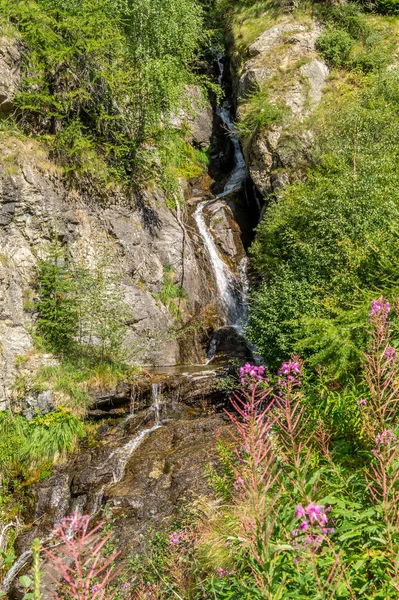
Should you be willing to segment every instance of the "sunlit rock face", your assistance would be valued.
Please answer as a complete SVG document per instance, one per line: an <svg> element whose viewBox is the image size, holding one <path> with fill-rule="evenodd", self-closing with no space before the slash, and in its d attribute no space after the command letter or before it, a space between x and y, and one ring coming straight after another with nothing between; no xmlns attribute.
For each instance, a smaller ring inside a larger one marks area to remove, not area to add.
<svg viewBox="0 0 399 600"><path fill-rule="evenodd" d="M33 310L36 294L35 281L39 256L43 256L48 245L57 238L62 245L67 244L72 253L84 252L88 256L98 256L100 245L111 252L121 274L120 284L131 313L126 341L126 361L147 364L176 364L180 362L201 362L205 360L206 346L206 313L212 313L211 307L215 299L209 272L204 264L202 245L195 231L188 232L186 228L189 211L181 215L167 207L164 195L159 189L142 190L139 197L127 198L110 194L104 207L67 190L58 167L49 159L45 148L32 140L2 136L0 151L0 341L2 350L0 356L0 409L4 409L13 398L11 390L15 375L15 358L32 350L31 332L34 316ZM178 122L188 121L189 142L202 147L209 147L213 125L211 108L201 97L200 89L193 86L187 90L188 98ZM20 79L19 71L20 53L16 44L8 39L0 38L0 111L3 115L11 111ZM178 339L170 333L175 324L173 314L156 298L162 288L165 266L173 271L173 280L185 290L186 296L180 307L181 317L180 328L195 323L187 334ZM192 185L196 185L199 193L206 194L210 184L205 176L194 182L182 182L182 193L190 194Z"/></svg>
<svg viewBox="0 0 399 600"><path fill-rule="evenodd" d="M238 114L245 114L245 107L249 94L256 92L264 93L270 102L278 105L286 111L283 125L277 123L264 128L257 128L246 145L245 152L249 172L260 193L265 197L272 193L278 194L280 189L291 181L301 178L308 164L313 138L311 131L303 124L320 102L329 72L327 65L322 61L315 48L315 43L321 31L320 25L314 20L302 22L294 15L285 15L272 27L263 32L248 48L247 55L233 66Z"/></svg>

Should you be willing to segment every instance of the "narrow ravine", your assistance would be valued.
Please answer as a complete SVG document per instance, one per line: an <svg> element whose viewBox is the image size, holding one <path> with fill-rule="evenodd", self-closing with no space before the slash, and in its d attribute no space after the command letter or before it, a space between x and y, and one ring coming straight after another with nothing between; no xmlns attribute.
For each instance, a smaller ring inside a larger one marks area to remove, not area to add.
<svg viewBox="0 0 399 600"><path fill-rule="evenodd" d="M226 99L223 104L216 107L216 113L220 119L233 147L234 155L234 165L222 192L210 200L206 200L199 203L196 209L194 217L208 256L211 265L222 310L222 317L226 328L235 329L239 335L245 338L244 328L247 316L247 307L248 279L247 273L248 261L246 256L241 260L236 274L222 257L215 240L212 232L208 226L203 212L215 202L225 199L243 190L244 183L248 175L245 161L238 135L233 122L232 106L230 101ZM218 71L218 82L222 86L224 77L224 57L220 54L217 59ZM208 355L209 361L214 358L217 347L217 335L211 339Z"/></svg>

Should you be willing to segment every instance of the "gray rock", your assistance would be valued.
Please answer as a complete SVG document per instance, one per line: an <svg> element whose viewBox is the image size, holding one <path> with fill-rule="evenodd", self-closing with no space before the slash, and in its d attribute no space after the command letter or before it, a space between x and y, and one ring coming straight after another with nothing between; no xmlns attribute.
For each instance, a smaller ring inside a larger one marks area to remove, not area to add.
<svg viewBox="0 0 399 600"><path fill-rule="evenodd" d="M20 80L19 64L21 56L15 41L4 37L0 38L0 114L4 115L10 113L13 107L13 103L18 87Z"/></svg>
<svg viewBox="0 0 399 600"><path fill-rule="evenodd" d="M329 74L329 69L325 63L317 59L313 59L312 61L301 68L302 72L308 80L310 85L309 98L313 106L318 104L321 100L322 96L322 92L326 84L326 80Z"/></svg>
<svg viewBox="0 0 399 600"><path fill-rule="evenodd" d="M256 90L265 90L269 102L286 106L288 110L282 124L274 124L267 130L257 129L246 147L246 158L250 174L260 193L265 196L275 192L278 197L282 187L291 181L302 177L308 163L308 133L298 133L298 127L310 114L320 102L329 72L328 67L320 59L315 49L315 43L321 31L319 23L314 21L308 25L295 22L294 17L285 16L281 22L263 32L248 50L249 59L244 65L236 83L237 95L240 103L238 109L239 116L245 113L245 99L249 92ZM273 79L273 85L268 91L268 82Z"/></svg>
<svg viewBox="0 0 399 600"><path fill-rule="evenodd" d="M265 68L261 67L255 67L244 71L241 77L239 82L238 93L238 98L241 99L245 98L249 94L260 90L263 84L270 76L270 69Z"/></svg>
<svg viewBox="0 0 399 600"><path fill-rule="evenodd" d="M51 390L46 390L36 394L30 394L25 398L23 402L24 406L22 410L22 414L29 420L30 420L39 415L43 415L48 413L54 410L55 406L54 402L53 393Z"/></svg>
<svg viewBox="0 0 399 600"><path fill-rule="evenodd" d="M213 120L212 110L208 101L204 98L200 87L194 85L186 86L187 96L183 100L181 110L176 114L172 115L171 123L175 128L180 129L184 124L188 125L191 132L191 141L202 147L208 147L211 141L213 126Z"/></svg>
<svg viewBox="0 0 399 600"><path fill-rule="evenodd" d="M240 236L240 230L235 220L231 208L223 201L218 201L210 204L206 212L206 216L215 239L220 248L229 261L233 261L233 265L238 265L245 253Z"/></svg>
<svg viewBox="0 0 399 600"><path fill-rule="evenodd" d="M297 31L305 31L305 26L292 23L279 23L262 33L252 45L248 48L248 55L252 58L260 55L264 57L268 55L281 43L282 37L285 34Z"/></svg>

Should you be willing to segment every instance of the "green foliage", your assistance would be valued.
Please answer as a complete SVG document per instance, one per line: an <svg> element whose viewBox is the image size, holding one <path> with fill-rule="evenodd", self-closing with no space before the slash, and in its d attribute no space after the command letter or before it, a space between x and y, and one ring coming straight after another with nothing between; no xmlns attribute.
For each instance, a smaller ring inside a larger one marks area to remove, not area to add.
<svg viewBox="0 0 399 600"><path fill-rule="evenodd" d="M60 403L78 415L84 415L92 400L90 392L113 387L121 380L130 381L135 369L129 365L115 361L100 361L94 356L74 355L65 359L57 365L41 367L35 375L27 391L40 392L46 390L52 390L59 399Z"/></svg>
<svg viewBox="0 0 399 600"><path fill-rule="evenodd" d="M28 589L32 589L32 591L29 591L24 595L23 600L41 600L42 597L40 588L41 586L41 579L43 574L40 570L40 558L41 542L37 537L33 542L32 546L33 562L33 581L26 575L20 576L19 581L23 587Z"/></svg>
<svg viewBox="0 0 399 600"><path fill-rule="evenodd" d="M386 15L399 15L399 2L396 0L376 0L372 3L374 6L375 10L379 13Z"/></svg>
<svg viewBox="0 0 399 600"><path fill-rule="evenodd" d="M284 114L284 108L276 105L269 102L265 90L259 90L252 93L245 99L245 103L242 110L244 115L237 124L237 129L245 144L251 137L256 131L264 129L282 119Z"/></svg>
<svg viewBox="0 0 399 600"><path fill-rule="evenodd" d="M47 349L68 356L75 354L96 356L101 361L118 359L121 351L126 331L126 325L130 312L125 302L123 291L120 284L121 275L117 265L113 246L106 240L92 240L97 252L95 261L91 261L88 255L84 253L74 259L65 249L60 249L55 243L50 247L46 259L40 260L38 275L37 331L43 339Z"/></svg>
<svg viewBox="0 0 399 600"><path fill-rule="evenodd" d="M22 89L16 100L18 107L17 121L30 133L45 135L54 155L61 161L70 180L89 196L104 197L110 184L120 183L132 186L133 173L140 179L138 153L143 144L148 142L159 129L167 127L171 112L180 106L184 85L193 79L191 69L201 44L202 8L198 0L83 0L68 2L55 0L0 0L0 10L4 24L13 23L24 46Z"/></svg>
<svg viewBox="0 0 399 600"><path fill-rule="evenodd" d="M38 316L37 325L37 331L43 338L49 349L58 352L66 352L70 351L78 330L78 323L77 318L78 314L77 305L73 296L74 284L72 276L66 264L66 258L64 254L57 246L53 245L50 249L48 260L40 260L38 264L38 300L36 307Z"/></svg>
<svg viewBox="0 0 399 600"><path fill-rule="evenodd" d="M166 306L171 314L178 320L181 316L181 304L187 297L186 293L182 287L174 281L174 273L172 267L168 266L164 266L164 278L161 291L160 293L155 295L156 299Z"/></svg>
<svg viewBox="0 0 399 600"><path fill-rule="evenodd" d="M268 281L264 281L256 290L252 291L249 304L250 310L250 321L248 325L248 333L251 338L256 341L258 351L267 358L271 365L278 366L286 356L290 354L295 344L300 326L300 320L304 314L311 316L315 311L315 304L313 290L306 280L298 278L287 269L281 269L281 271Z"/></svg>
<svg viewBox="0 0 399 600"><path fill-rule="evenodd" d="M347 64L350 54L354 44L354 41L347 31L338 29L331 29L325 31L318 39L316 45L317 50L320 52L325 59L327 63L331 64L337 67L341 67Z"/></svg>
<svg viewBox="0 0 399 600"><path fill-rule="evenodd" d="M156 139L157 151L158 156L153 158L153 168L156 169L157 158L159 158L161 165L160 183L165 193L169 207L175 209L177 204L180 204L183 198L182 186L178 179L183 178L189 180L201 175L209 164L209 150L195 148L185 139L188 132L184 123L181 130L169 130L160 132Z"/></svg>
<svg viewBox="0 0 399 600"><path fill-rule="evenodd" d="M21 454L21 458L29 464L39 465L44 460L52 462L60 457L64 457L69 453L73 451L79 439L83 438L85 434L84 426L81 420L72 414L60 408L58 410L47 415L38 417L33 420L30 427L30 432L26 447Z"/></svg>
<svg viewBox="0 0 399 600"><path fill-rule="evenodd" d="M329 373L335 377L342 377L351 372L353 366L359 364L362 354L361 349L366 347L367 341L367 311L369 304L368 302L356 309L348 310L337 310L330 318L301 316L300 327L300 339L295 344L295 349L303 355L309 355L309 365L315 369L320 365L329 365Z"/></svg>
<svg viewBox="0 0 399 600"><path fill-rule="evenodd" d="M2 472L6 477L26 474L33 466L39 469L51 465L56 460L64 457L75 448L77 443L85 434L83 423L80 419L64 409L60 407L57 411L36 418L28 422L24 417L5 411L0 414L0 426L1 442L0 457Z"/></svg>
<svg viewBox="0 0 399 600"><path fill-rule="evenodd" d="M13 415L6 411L0 413L0 465L2 474L7 477L11 471L20 469L18 464L21 448L25 443L28 436L29 424L27 420L17 415Z"/></svg>
<svg viewBox="0 0 399 600"><path fill-rule="evenodd" d="M387 27L379 27L375 24L370 25L358 4L350 3L346 5L330 7L323 7L321 12L327 26L316 41L316 48L330 65L339 68L345 68L366 73L377 71L388 65L395 47L394 38Z"/></svg>
<svg viewBox="0 0 399 600"><path fill-rule="evenodd" d="M399 75L396 71L369 77L368 88L332 114L320 138L315 167L309 171L307 181L287 186L278 202L271 202L259 227L252 251L255 265L264 281L252 294L250 334L267 360L273 363L299 349L315 364L328 365L332 372L341 373L358 363L359 351L365 347L364 316L369 301L383 293L391 298L397 289L396 257L398 252L399 182L397 171Z"/></svg>

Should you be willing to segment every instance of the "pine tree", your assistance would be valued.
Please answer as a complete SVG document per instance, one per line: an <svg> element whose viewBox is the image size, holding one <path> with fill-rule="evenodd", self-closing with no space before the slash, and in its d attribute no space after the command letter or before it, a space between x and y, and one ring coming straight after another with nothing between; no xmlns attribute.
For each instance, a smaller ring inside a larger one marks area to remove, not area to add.
<svg viewBox="0 0 399 600"><path fill-rule="evenodd" d="M74 344L74 339L78 331L78 316L75 292L75 286L67 266L63 252L53 243L47 258L39 261L38 272L37 331L43 338L47 347L51 350L63 354L70 352Z"/></svg>

